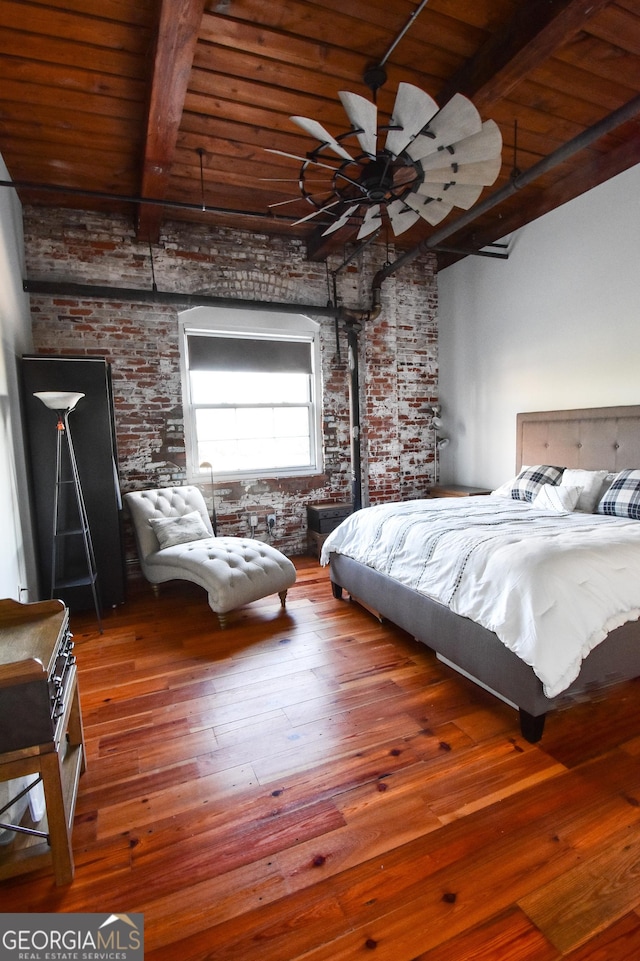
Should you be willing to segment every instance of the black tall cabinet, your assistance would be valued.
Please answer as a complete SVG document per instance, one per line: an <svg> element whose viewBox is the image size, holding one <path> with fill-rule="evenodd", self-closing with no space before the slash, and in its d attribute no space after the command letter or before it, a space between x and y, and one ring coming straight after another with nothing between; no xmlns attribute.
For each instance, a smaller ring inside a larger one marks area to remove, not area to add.
<svg viewBox="0 0 640 961"><path fill-rule="evenodd" d="M103 610L124 602L125 584L122 530L122 503L120 494L110 366L103 358L41 355L24 355L21 362L25 432L30 464L30 491L34 516L41 600L48 598L50 593L54 526L54 504L56 481L56 461L57 415L33 395L40 391L79 391L85 395L69 415L69 423L95 556L98 597ZM65 588L55 592L72 611L93 608L94 602L90 588L85 585ZM85 558L79 554L75 562L81 566ZM78 539L76 550L82 552L82 544Z"/></svg>

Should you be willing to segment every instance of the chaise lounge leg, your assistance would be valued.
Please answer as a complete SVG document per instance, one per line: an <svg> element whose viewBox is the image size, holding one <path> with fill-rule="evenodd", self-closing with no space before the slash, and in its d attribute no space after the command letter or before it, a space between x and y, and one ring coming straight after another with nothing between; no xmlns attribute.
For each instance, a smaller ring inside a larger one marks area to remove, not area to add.
<svg viewBox="0 0 640 961"><path fill-rule="evenodd" d="M158 584L152 584L152 590L155 598L158 599L160 595L160 589Z"/></svg>
<svg viewBox="0 0 640 961"><path fill-rule="evenodd" d="M228 622L227 613L218 613L217 615L220 627L223 631L226 627Z"/></svg>
<svg viewBox="0 0 640 961"><path fill-rule="evenodd" d="M286 599L288 591L286 589L282 591L280 591L278 595L280 599L281 606L283 609L286 605Z"/></svg>
<svg viewBox="0 0 640 961"><path fill-rule="evenodd" d="M537 743L541 738L544 730L546 715L544 714L537 716L532 715L522 709L519 709L520 725L522 736L530 743Z"/></svg>

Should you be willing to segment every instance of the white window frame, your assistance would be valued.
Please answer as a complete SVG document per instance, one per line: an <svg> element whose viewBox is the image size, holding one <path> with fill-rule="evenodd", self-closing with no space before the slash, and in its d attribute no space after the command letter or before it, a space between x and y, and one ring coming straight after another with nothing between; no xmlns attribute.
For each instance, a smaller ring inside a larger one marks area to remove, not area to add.
<svg viewBox="0 0 640 961"><path fill-rule="evenodd" d="M188 482L201 482L209 477L209 470L200 468L197 453L197 439L188 365L187 338L189 334L216 334L253 339L266 339L304 342L310 344L312 368L311 381L311 465L300 468L276 468L264 470L246 470L230 472L217 471L213 463L213 473L217 481L318 475L323 472L322 455L320 345L320 324L303 314L251 310L222 307L196 307L179 314L180 354L187 475Z"/></svg>

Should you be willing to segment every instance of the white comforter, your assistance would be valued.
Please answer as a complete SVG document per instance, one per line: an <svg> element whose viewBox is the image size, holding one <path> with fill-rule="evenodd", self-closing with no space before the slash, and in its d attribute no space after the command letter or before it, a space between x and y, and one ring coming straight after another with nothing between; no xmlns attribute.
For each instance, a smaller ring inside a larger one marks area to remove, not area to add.
<svg viewBox="0 0 640 961"><path fill-rule="evenodd" d="M555 697L578 676L582 659L615 627L640 617L640 521L578 513L559 514L498 496L410 501L367 508L354 513L329 535L323 546L321 562L327 564L331 552L344 554L421 592L494 632L510 650L531 666L542 683L547 697Z"/></svg>

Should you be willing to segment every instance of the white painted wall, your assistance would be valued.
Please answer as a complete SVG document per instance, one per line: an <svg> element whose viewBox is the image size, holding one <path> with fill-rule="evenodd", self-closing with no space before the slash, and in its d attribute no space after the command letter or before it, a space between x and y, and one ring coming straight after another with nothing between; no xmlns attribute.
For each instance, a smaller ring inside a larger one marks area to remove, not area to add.
<svg viewBox="0 0 640 961"><path fill-rule="evenodd" d="M439 273L439 356L440 396L446 433L452 440L441 456L441 480L494 487L514 474L516 416L517 412L640 403L640 165L521 229L511 237L508 262L471 256Z"/></svg>
<svg viewBox="0 0 640 961"><path fill-rule="evenodd" d="M18 361L22 354L33 350L28 296L23 292L24 256L21 206L14 190L4 186L0 191L0 515L2 522L0 533L0 597L24 601L37 600L35 567L30 518L28 507L25 459L21 425L18 377ZM0 180L10 180L7 170L0 156Z"/></svg>
<svg viewBox="0 0 640 961"><path fill-rule="evenodd" d="M30 521L26 491L27 486L21 428L18 386L18 359L22 353L32 350L30 313L28 297L21 291L24 263L21 206L15 192L9 188L0 188L0 519L0 597L24 601L35 600L36 580ZM4 806L13 795L23 787L27 779L19 779L14 782L0 782L0 806ZM19 818L27 801L10 808L9 820ZM0 180L10 180L8 172L0 155Z"/></svg>

